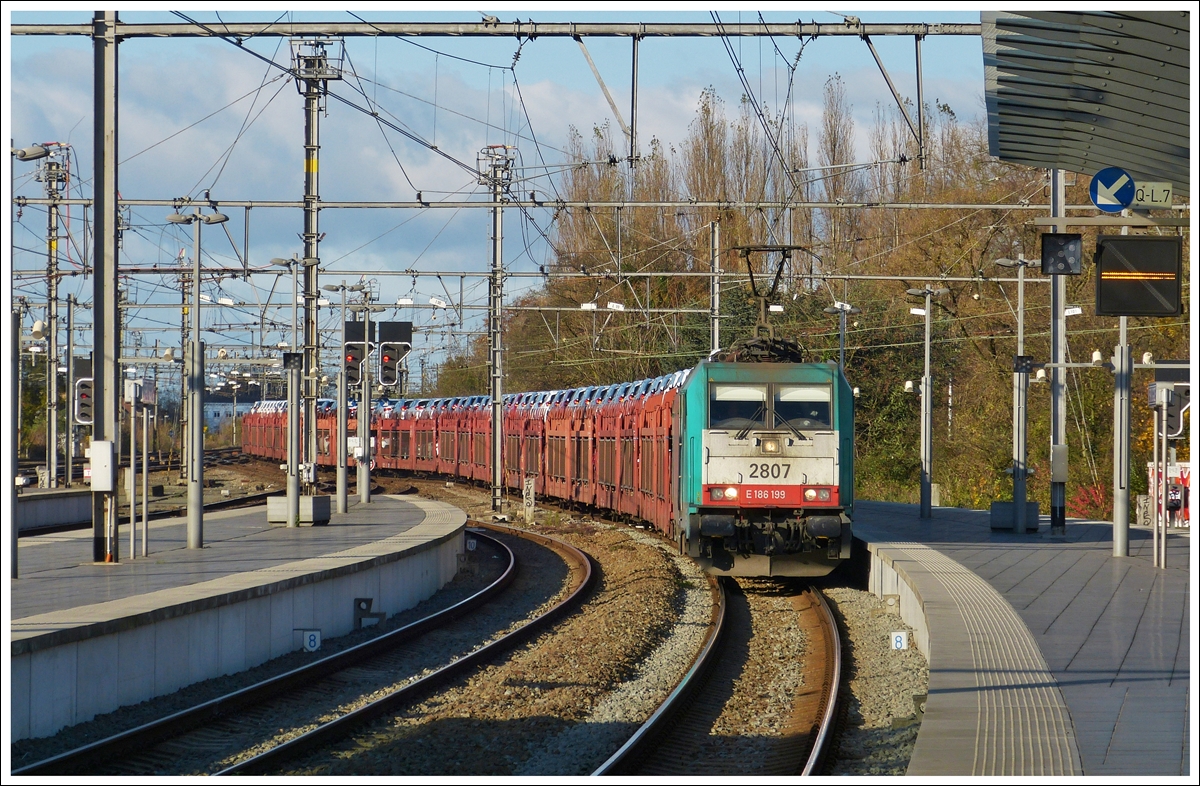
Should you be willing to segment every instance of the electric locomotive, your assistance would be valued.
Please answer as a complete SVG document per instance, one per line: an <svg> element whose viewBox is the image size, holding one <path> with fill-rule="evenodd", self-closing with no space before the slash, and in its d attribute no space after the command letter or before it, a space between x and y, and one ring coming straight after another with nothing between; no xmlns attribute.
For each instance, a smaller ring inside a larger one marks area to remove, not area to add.
<svg viewBox="0 0 1200 786"><path fill-rule="evenodd" d="M677 419L679 478L675 527L680 546L712 573L743 576L817 576L826 574L850 554L853 501L853 395L838 366L825 363L783 363L703 362L694 369L680 392Z"/></svg>
<svg viewBox="0 0 1200 786"><path fill-rule="evenodd" d="M710 573L743 576L821 576L849 557L853 508L853 397L844 376L834 363L802 363L802 350L792 342L754 339L685 371L631 383L505 396L503 461L505 485L516 490L532 479L538 496L558 498L646 522L675 541ZM355 433L358 413L369 413L375 450L372 460L383 469L444 474L485 482L490 478L491 398L472 397L389 401L386 406L356 408L350 417L349 433ZM243 453L282 459L286 422L284 402L261 402L243 420ZM336 417L319 409L317 464L333 465Z"/></svg>

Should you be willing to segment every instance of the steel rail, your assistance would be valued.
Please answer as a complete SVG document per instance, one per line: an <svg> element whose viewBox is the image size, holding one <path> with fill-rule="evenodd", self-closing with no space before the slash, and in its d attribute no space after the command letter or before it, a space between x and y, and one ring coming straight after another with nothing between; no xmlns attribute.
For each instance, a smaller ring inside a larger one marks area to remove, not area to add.
<svg viewBox="0 0 1200 786"><path fill-rule="evenodd" d="M833 668L827 671L828 690L823 695L824 706L817 733L805 765L800 774L806 776L819 774L828 756L832 740L832 733L838 705L837 698L840 689L842 670L842 650L839 631L831 610L822 593L812 588L811 593L817 603L823 626L826 630L826 646L828 655L832 658Z"/></svg>
<svg viewBox="0 0 1200 786"><path fill-rule="evenodd" d="M503 22L484 19L479 22L389 22L221 23L138 23L118 22L111 26L117 39L156 37L228 37L233 38L330 36L341 37L375 37L392 36L415 37L511 37L532 39L542 37L753 37L888 36L981 35L981 24L880 23L842 22L835 23L797 22L787 23L629 23ZM10 35L95 35L93 24L13 24L10 29Z"/></svg>
<svg viewBox="0 0 1200 786"><path fill-rule="evenodd" d="M550 537L498 525L479 522L469 522L478 526L535 541L566 555L575 562L576 583L566 598L542 615L499 639L386 696L273 748L215 774L259 774L283 762L348 735L356 728L383 714L396 711L465 674L496 656L525 642L579 605L590 590L597 574L590 557L574 546Z"/></svg>
<svg viewBox="0 0 1200 786"><path fill-rule="evenodd" d="M829 752L837 709L837 700L842 672L840 636L832 612L818 590L810 588L805 592L810 601L809 608L815 611L824 649L818 661L823 667L815 713L810 714L799 705L794 709L793 724L799 719L800 727L785 733L780 743L789 746L791 752L779 764L796 768L792 771L777 774L819 775ZM705 686L705 674L718 659L721 634L719 630L706 644L693 667L668 698L622 747L591 774L598 775L635 774L651 755L655 746L663 741L677 720L685 716L692 699L698 697ZM723 621L725 610L724 595L722 591L720 615Z"/></svg>
<svg viewBox="0 0 1200 786"><path fill-rule="evenodd" d="M127 731L12 771L12 775L86 774L95 764L111 762L114 758L138 751L172 738L245 707L310 684L315 680L351 666L408 642L412 638L442 625L487 602L509 585L516 576L517 566L515 555L504 543L484 535L497 547L508 554L509 564L501 576L487 587L448 608L343 651L277 676Z"/></svg>
<svg viewBox="0 0 1200 786"><path fill-rule="evenodd" d="M725 580L715 582L717 603L708 637L688 672L658 708L616 752L591 774L595 776L617 774L640 759L674 718L682 712L703 684L716 660L716 654L725 632L726 603Z"/></svg>

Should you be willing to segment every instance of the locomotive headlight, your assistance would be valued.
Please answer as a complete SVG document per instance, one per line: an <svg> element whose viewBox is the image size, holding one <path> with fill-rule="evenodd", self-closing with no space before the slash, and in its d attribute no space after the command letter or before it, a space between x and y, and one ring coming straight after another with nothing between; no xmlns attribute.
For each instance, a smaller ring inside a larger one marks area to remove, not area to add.
<svg viewBox="0 0 1200 786"><path fill-rule="evenodd" d="M733 487L729 487L725 489L724 494L725 498L731 500L737 498L738 492L737 488Z"/></svg>
<svg viewBox="0 0 1200 786"><path fill-rule="evenodd" d="M804 499L807 501L813 501L828 502L831 498L831 491L827 488L809 488L804 491Z"/></svg>
<svg viewBox="0 0 1200 786"><path fill-rule="evenodd" d="M760 445L761 453L764 454L779 454L781 451L781 443L779 439L775 438L766 438L761 441Z"/></svg>
<svg viewBox="0 0 1200 786"><path fill-rule="evenodd" d="M815 501L817 497L816 489L809 488L804 491L804 497L806 501Z"/></svg>

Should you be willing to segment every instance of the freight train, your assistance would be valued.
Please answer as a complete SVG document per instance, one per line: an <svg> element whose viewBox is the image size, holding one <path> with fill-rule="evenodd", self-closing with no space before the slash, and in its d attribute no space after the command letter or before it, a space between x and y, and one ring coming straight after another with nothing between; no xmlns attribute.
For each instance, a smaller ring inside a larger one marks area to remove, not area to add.
<svg viewBox="0 0 1200 786"><path fill-rule="evenodd" d="M854 485L853 396L844 376L834 363L777 362L779 353L734 349L687 370L637 382L505 395L503 413L503 480L508 489L521 489L532 478L535 494L602 509L647 523L675 541L710 573L740 576L821 576L850 556ZM444 475L490 484L491 401L487 395L451 398L383 400L372 407L373 464L384 469ZM286 403L263 401L242 419L242 452L275 460L286 459ZM319 466L335 465L336 414L321 406L316 421ZM356 434L358 410L354 406L347 433Z"/></svg>

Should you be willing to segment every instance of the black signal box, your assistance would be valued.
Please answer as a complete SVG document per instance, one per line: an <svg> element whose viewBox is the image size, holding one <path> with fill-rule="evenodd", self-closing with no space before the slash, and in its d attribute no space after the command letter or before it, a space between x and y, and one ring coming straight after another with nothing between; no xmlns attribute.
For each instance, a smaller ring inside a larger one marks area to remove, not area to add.
<svg viewBox="0 0 1200 786"><path fill-rule="evenodd" d="M1080 234L1066 233L1048 233L1042 235L1041 264L1041 270L1044 275L1081 275L1082 266L1082 238Z"/></svg>
<svg viewBox="0 0 1200 786"><path fill-rule="evenodd" d="M1168 317L1182 315L1182 237L1100 235L1095 256L1096 270L1096 314L1100 316L1123 316Z"/></svg>
<svg viewBox="0 0 1200 786"><path fill-rule="evenodd" d="M413 336L413 325L411 321L399 322L391 322L385 321L379 323L379 338L380 342L386 342L401 343L408 344L411 348Z"/></svg>
<svg viewBox="0 0 1200 786"><path fill-rule="evenodd" d="M360 343L368 340L372 345L375 341L376 332L378 323L371 321L371 337L366 335L366 321L344 321L343 343Z"/></svg>

